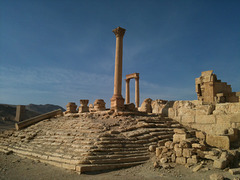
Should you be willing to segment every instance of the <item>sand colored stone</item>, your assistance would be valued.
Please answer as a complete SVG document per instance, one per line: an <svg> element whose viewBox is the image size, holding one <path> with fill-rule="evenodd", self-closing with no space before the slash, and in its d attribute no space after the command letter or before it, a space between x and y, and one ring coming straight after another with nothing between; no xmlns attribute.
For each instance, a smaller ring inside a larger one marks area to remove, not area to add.
<svg viewBox="0 0 240 180"><path fill-rule="evenodd" d="M65 112L65 114L70 113L77 113L77 109L76 111L77 106L74 102L70 102L66 105L67 109Z"/></svg>
<svg viewBox="0 0 240 180"><path fill-rule="evenodd" d="M15 121L19 122L23 120L24 120L25 116L25 106L23 105L17 105L16 108L16 114Z"/></svg>
<svg viewBox="0 0 240 180"><path fill-rule="evenodd" d="M198 100L199 100L205 103L214 103L235 102L239 102L239 98L236 94L236 92L232 92L232 90L231 85L229 85L225 82L221 82L221 80L218 80L216 74L213 74L213 70L209 70L211 71L203 71L200 77L195 79L196 91L198 96Z"/></svg>
<svg viewBox="0 0 240 180"><path fill-rule="evenodd" d="M126 30L120 27L115 28L113 31L116 37L116 44L115 59L115 63L114 82L114 93L111 99L111 109L118 111L120 110L120 111L124 109L124 100L121 93L122 89L122 65L123 47L123 37L125 33Z"/></svg>
<svg viewBox="0 0 240 180"><path fill-rule="evenodd" d="M89 100L83 99L81 101L80 99L80 104L81 104L79 108L79 113L88 112L89 112L89 107L88 106Z"/></svg>
<svg viewBox="0 0 240 180"><path fill-rule="evenodd" d="M125 78L126 84L126 104L129 104L130 102L130 89L129 87L130 79L133 79L134 77L135 81L135 104L137 109L139 106L139 73L134 73L126 75L126 80Z"/></svg>
<svg viewBox="0 0 240 180"><path fill-rule="evenodd" d="M106 110L105 104L106 104L103 99L96 99L94 102L94 110L97 111L102 111Z"/></svg>

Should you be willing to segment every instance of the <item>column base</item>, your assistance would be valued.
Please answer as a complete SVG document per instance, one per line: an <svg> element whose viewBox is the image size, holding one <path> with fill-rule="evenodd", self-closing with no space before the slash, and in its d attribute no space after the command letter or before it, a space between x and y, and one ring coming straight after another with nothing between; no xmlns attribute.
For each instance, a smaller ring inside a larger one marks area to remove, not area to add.
<svg viewBox="0 0 240 180"><path fill-rule="evenodd" d="M111 109L117 111L123 111L124 109L124 98L121 96L116 96L112 95L114 96L111 98Z"/></svg>

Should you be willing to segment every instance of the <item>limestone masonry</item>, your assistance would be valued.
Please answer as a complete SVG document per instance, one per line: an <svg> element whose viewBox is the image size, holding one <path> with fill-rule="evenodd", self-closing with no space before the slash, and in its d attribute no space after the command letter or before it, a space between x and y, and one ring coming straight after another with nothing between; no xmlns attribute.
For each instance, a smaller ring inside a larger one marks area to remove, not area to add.
<svg viewBox="0 0 240 180"><path fill-rule="evenodd" d="M6 130L0 134L0 151L4 152L8 154L13 152L19 155L63 168L73 170L79 173L93 171L106 170L129 167L141 164L151 159L155 168L173 168L175 163L187 166L193 166L192 172L199 171L209 161L213 168L223 169L230 168L229 172L233 174L240 173L240 169L231 169L239 167L240 148L239 134L240 126L240 108L239 93L232 92L231 86L218 80L216 75L211 71L202 72L201 76L195 80L196 86L197 100L189 101L171 101L159 99L153 100L150 98L145 99L140 106L139 72L126 75L126 102L122 96L122 71L123 37L126 30L120 27L113 30L116 37L115 70L114 73L114 91L111 100L111 108L106 108L104 99L96 99L93 103L88 105L89 99L81 99L79 108L74 102L70 102L66 105L67 109L64 113L60 110L53 111L27 120L23 120L24 114L24 106L18 106L16 116L16 130ZM130 102L130 92L129 87L130 79L135 79L135 104Z"/></svg>

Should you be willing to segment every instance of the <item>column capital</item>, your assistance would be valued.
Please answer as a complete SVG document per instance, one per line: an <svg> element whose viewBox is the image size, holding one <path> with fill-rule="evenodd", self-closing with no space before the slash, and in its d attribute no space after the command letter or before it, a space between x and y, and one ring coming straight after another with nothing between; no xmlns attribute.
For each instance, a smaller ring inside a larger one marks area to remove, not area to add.
<svg viewBox="0 0 240 180"><path fill-rule="evenodd" d="M113 31L116 37L123 37L125 33L126 29L119 27L118 27L113 30Z"/></svg>

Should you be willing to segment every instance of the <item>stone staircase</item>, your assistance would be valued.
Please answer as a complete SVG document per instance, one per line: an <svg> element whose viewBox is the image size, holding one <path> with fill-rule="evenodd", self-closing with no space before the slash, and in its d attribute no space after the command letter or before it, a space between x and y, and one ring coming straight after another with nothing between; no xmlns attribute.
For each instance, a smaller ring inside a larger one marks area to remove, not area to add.
<svg viewBox="0 0 240 180"><path fill-rule="evenodd" d="M107 170L129 167L141 164L147 161L151 157L148 151L149 145L157 145L157 143L164 143L172 138L174 133L172 129L182 127L179 123L171 119L165 118L158 116L145 116L133 117L134 125L126 128L121 128L121 123L119 126L106 129L104 123L96 119L76 117L64 117L53 118L45 120L20 131L6 131L0 135L0 151L12 151L20 156L22 156L33 159L56 166L76 171L80 173L92 171ZM127 118L121 117L121 121L123 124ZM107 121L111 121L111 119L107 119Z"/></svg>

